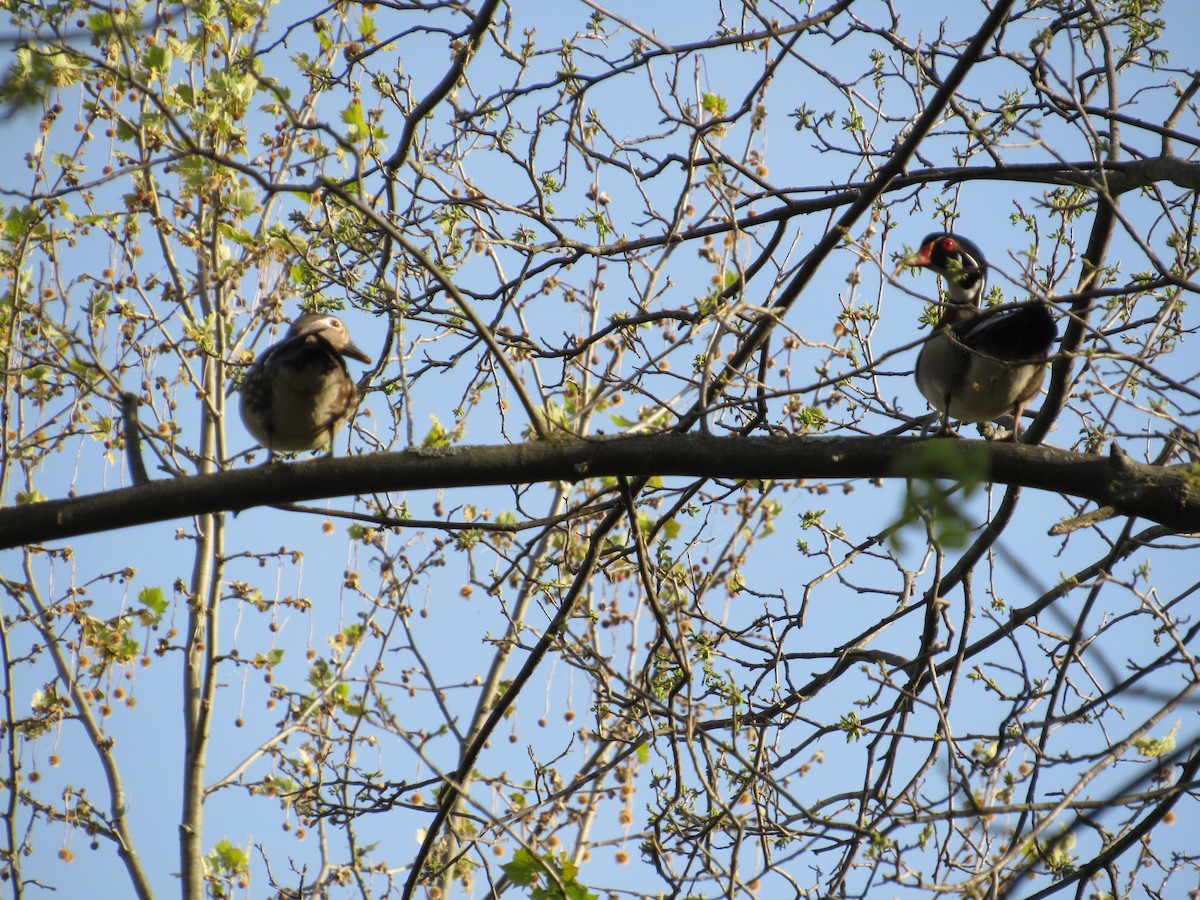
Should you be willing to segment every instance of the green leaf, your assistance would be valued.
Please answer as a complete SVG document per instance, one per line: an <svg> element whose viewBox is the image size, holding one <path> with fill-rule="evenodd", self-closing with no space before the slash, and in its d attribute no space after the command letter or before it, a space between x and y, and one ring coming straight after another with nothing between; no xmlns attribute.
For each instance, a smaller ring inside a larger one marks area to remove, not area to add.
<svg viewBox="0 0 1200 900"><path fill-rule="evenodd" d="M341 119L348 126L347 138L352 141L363 141L369 137L369 128L361 99L355 98L347 108L341 113Z"/></svg>
<svg viewBox="0 0 1200 900"><path fill-rule="evenodd" d="M138 61L146 72L152 77L165 76L173 61L173 54L169 46L164 44L155 44L144 48L138 57Z"/></svg>
<svg viewBox="0 0 1200 900"><path fill-rule="evenodd" d="M838 724L838 728L846 734L846 743L859 742L867 733L866 729L853 711L842 716Z"/></svg>
<svg viewBox="0 0 1200 900"><path fill-rule="evenodd" d="M172 86L171 92L177 105L185 109L189 109L195 106L195 93L190 85L183 84Z"/></svg>
<svg viewBox="0 0 1200 900"><path fill-rule="evenodd" d="M102 12L88 15L88 27L94 38L100 38L111 34L114 29L114 21L112 15L106 12Z"/></svg>
<svg viewBox="0 0 1200 900"><path fill-rule="evenodd" d="M15 241L27 236L33 225L40 217L40 212L34 207L29 206L25 207L14 207L9 209L5 218L4 229L6 238Z"/></svg>
<svg viewBox="0 0 1200 900"><path fill-rule="evenodd" d="M257 211L259 200L259 196L256 191L249 189L240 189L233 192L230 199L242 214L247 217L252 215Z"/></svg>
<svg viewBox="0 0 1200 900"><path fill-rule="evenodd" d="M720 95L709 92L702 95L701 105L705 112L715 116L724 116L728 110L728 102L726 98Z"/></svg>
<svg viewBox="0 0 1200 900"><path fill-rule="evenodd" d="M521 887L530 887L540 880L546 882L534 888L530 895L533 900L596 900L597 896L578 883L579 867L564 854L559 854L558 859L550 852L540 859L521 847L516 853L512 862L501 867L513 883Z"/></svg>
<svg viewBox="0 0 1200 900"><path fill-rule="evenodd" d="M989 456L982 448L969 446L970 442L958 440L933 440L922 443L917 450L902 457L898 464L899 474L918 477L947 479L957 481L968 493L987 478L989 467Z"/></svg>
<svg viewBox="0 0 1200 900"><path fill-rule="evenodd" d="M254 660L252 664L255 668L271 668L279 664L284 659L284 650L279 648L274 648L265 653L256 653Z"/></svg>
<svg viewBox="0 0 1200 900"><path fill-rule="evenodd" d="M1073 860L1071 852L1076 846L1077 840L1076 835L1064 827L1058 835L1050 837L1043 841L1028 841L1022 849L1025 857L1031 861L1044 863L1053 871L1057 872L1071 868Z"/></svg>
<svg viewBox="0 0 1200 900"><path fill-rule="evenodd" d="M162 616L168 608L168 602L161 587L145 587L138 593L138 598L141 603L158 616Z"/></svg>
<svg viewBox="0 0 1200 900"><path fill-rule="evenodd" d="M1147 735L1134 740L1134 746L1140 755L1147 757L1161 757L1173 751L1176 747L1176 736L1182 721L1177 721L1169 733L1161 738L1152 738Z"/></svg>
<svg viewBox="0 0 1200 900"><path fill-rule="evenodd" d="M422 441L422 447L431 448L445 448L450 446L450 442L448 434L445 428L435 416L431 415L432 427Z"/></svg>
<svg viewBox="0 0 1200 900"><path fill-rule="evenodd" d="M910 477L902 513L889 539L898 550L904 547L902 531L912 525L925 528L935 544L944 548L962 548L971 538L974 526L961 512L956 493L968 498L987 477L990 466L989 456L982 448L965 446L963 441L937 440L924 443L915 452L904 455L896 464L895 473ZM957 482L957 488L945 485L945 481Z"/></svg>
<svg viewBox="0 0 1200 900"><path fill-rule="evenodd" d="M215 871L223 874L238 874L248 869L249 863L249 850L237 846L227 839L222 839L215 846L206 859L211 871Z"/></svg>
<svg viewBox="0 0 1200 900"><path fill-rule="evenodd" d="M515 884L520 887L526 887L531 886L536 878L544 872L544 868L541 862L525 848L519 848L516 852L512 862L500 866L507 877Z"/></svg>
<svg viewBox="0 0 1200 900"><path fill-rule="evenodd" d="M252 234L243 229L234 226L227 223L219 223L218 228L222 235L247 249L257 249L258 243Z"/></svg>

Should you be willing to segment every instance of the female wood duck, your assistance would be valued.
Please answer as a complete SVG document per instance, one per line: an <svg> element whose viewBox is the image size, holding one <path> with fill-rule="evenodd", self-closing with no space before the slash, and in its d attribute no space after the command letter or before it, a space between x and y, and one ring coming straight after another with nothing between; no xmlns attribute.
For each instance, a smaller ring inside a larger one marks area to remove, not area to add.
<svg viewBox="0 0 1200 900"><path fill-rule="evenodd" d="M283 340L269 347L247 372L240 389L240 412L247 429L269 452L271 460L276 452L313 450L331 441L335 434L349 419L358 403L358 392L345 361L346 356L370 364L371 358L353 344L343 323L335 317L320 313L304 313L292 323Z"/></svg>
<svg viewBox="0 0 1200 900"><path fill-rule="evenodd" d="M1057 336L1057 327L1046 304L1034 300L1013 308L995 311L980 311L980 303L986 288L987 261L975 243L952 233L934 233L923 238L918 252L902 261L905 266L927 267L943 278L947 303L934 331L917 358L915 375L918 388L932 406L942 413L942 434L950 433L950 418L968 422L985 422L1011 412L1015 418L1011 438L1016 441L1023 407L1040 392L1050 351Z"/></svg>

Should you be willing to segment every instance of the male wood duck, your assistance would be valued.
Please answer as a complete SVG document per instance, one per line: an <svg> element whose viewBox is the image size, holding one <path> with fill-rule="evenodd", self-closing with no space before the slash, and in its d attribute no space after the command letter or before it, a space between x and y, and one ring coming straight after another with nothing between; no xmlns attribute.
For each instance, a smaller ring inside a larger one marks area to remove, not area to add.
<svg viewBox="0 0 1200 900"><path fill-rule="evenodd" d="M353 344L346 328L338 318L322 313L304 313L292 323L282 341L269 347L250 368L241 385L240 412L247 429L269 452L271 460L276 452L312 450L332 441L335 434L349 419L359 401L357 388L349 373L344 356L370 364L371 358Z"/></svg>
<svg viewBox="0 0 1200 900"><path fill-rule="evenodd" d="M1051 348L1057 336L1057 327L1046 304L1034 300L1013 308L995 311L979 310L986 284L987 263L980 249L972 242L955 234L935 233L923 238L919 251L903 261L903 265L929 268L943 278L947 303L934 331L917 358L915 375L918 388L932 406L942 413L942 434L949 433L951 418L967 422L985 422L1011 412L1015 419L1010 439L1017 440L1023 407L1039 393Z"/></svg>

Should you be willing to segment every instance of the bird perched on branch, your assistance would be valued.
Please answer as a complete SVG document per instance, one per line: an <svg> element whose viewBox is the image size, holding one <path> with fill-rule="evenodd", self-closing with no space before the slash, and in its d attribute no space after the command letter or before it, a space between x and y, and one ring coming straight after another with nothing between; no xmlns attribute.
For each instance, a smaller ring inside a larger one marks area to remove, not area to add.
<svg viewBox="0 0 1200 900"><path fill-rule="evenodd" d="M1040 392L1051 348L1057 336L1057 327L1047 305L1035 299L1012 308L991 311L979 309L986 287L987 263L980 249L972 242L955 234L936 233L925 236L917 252L903 260L903 266L930 268L944 280L946 305L934 331L917 358L915 378L922 395L942 414L942 434L949 433L951 418L967 422L988 422L1011 412L1014 418L1011 439L1017 440L1023 407Z"/></svg>
<svg viewBox="0 0 1200 900"><path fill-rule="evenodd" d="M249 369L240 388L240 413L248 430L273 456L277 452L313 450L331 441L335 434L349 419L358 402L358 391L345 362L345 356L370 364L372 358L354 345L344 324L336 317L321 313L304 313L293 322L282 340L268 348Z"/></svg>

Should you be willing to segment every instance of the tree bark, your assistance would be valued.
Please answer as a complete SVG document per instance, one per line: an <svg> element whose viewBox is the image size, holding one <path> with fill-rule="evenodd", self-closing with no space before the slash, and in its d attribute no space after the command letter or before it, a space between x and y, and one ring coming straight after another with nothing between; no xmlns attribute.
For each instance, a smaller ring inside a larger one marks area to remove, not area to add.
<svg viewBox="0 0 1200 900"><path fill-rule="evenodd" d="M1200 531L1200 490L1189 466L1158 466L1135 462L1115 445L1109 457L1039 446L971 440L930 440L913 437L719 437L703 434L663 435L589 440L570 438L512 445L464 446L307 461L153 482L146 485L0 510L0 547L8 548L202 514L380 491L405 491L559 481L612 476L713 477L732 479L893 478L924 477L957 480L974 475L988 481L1076 496L1188 533Z"/></svg>

